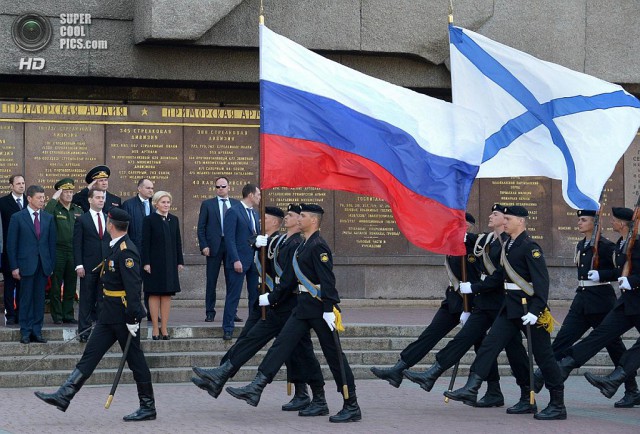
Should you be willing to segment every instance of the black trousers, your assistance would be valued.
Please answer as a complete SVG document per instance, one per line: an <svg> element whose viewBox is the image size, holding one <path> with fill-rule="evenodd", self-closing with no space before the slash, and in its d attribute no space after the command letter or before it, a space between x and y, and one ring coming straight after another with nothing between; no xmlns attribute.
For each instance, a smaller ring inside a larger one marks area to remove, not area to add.
<svg viewBox="0 0 640 434"><path fill-rule="evenodd" d="M454 313L450 313L448 309L440 307L436 313L431 323L421 334L418 339L410 344L401 352L400 357L409 367L413 366L422 360L435 346L443 338L460 323L460 318L461 312Z"/></svg>
<svg viewBox="0 0 640 434"><path fill-rule="evenodd" d="M508 319L504 309L498 316L477 352L476 358L470 369L484 380L488 378L491 366L501 351L513 340L515 336L520 337L522 332L527 331L520 318ZM558 365L553 355L549 333L539 326L531 326L531 338L534 358L540 368L545 379L547 388L551 390L562 389L563 383ZM528 359L525 365L520 361L516 366L511 366L518 385L526 385L529 381ZM526 366L526 370L522 367Z"/></svg>
<svg viewBox="0 0 640 434"><path fill-rule="evenodd" d="M81 358L75 367L86 376L90 376L106 353L117 340L123 351L129 335L129 331L124 323L116 324L103 324L98 321L92 333ZM140 333L137 333L136 337L132 338L131 344L127 356L127 364L132 372L136 383L147 383L151 382L151 376L140 342Z"/></svg>
<svg viewBox="0 0 640 434"><path fill-rule="evenodd" d="M19 319L18 315L20 291L20 281L13 278L12 272L9 268L7 254L3 252L1 258L2 264L2 272L4 280L4 293L3 300L5 308L5 315L7 320L12 320L18 323Z"/></svg>
<svg viewBox="0 0 640 434"><path fill-rule="evenodd" d="M443 369L447 370L460 360L473 345L477 353L485 337L487 332L491 327L497 316L499 310L474 310L468 319L466 323L453 339L441 350L436 354L436 359ZM522 378L528 378L528 362L527 355L522 343L521 335L515 333L513 337L507 344L506 347L507 356L513 372L519 372L515 379ZM486 381L500 381L497 360L493 360Z"/></svg>
<svg viewBox="0 0 640 434"><path fill-rule="evenodd" d="M216 290L219 273L222 265L225 277L225 283L228 283L228 269L224 265L227 252L224 239L222 237L218 251L215 255L206 257L206 279L205 302L206 314L215 314L216 294Z"/></svg>
<svg viewBox="0 0 640 434"><path fill-rule="evenodd" d="M99 274L85 270L85 277L80 279L79 309L78 312L78 332L82 332L91 326L98 309L98 303L102 301L102 296L99 281ZM89 336L86 332L85 335Z"/></svg>
<svg viewBox="0 0 640 434"><path fill-rule="evenodd" d="M607 314L598 327L597 327L586 337L566 351L567 355L572 357L577 362L578 366L582 366L602 349L618 338L633 327L640 331L640 315L625 315L624 310L624 304L616 307ZM625 352L621 358L620 362L626 373L635 376L635 372L640 366L640 343L637 341L630 349Z"/></svg>
<svg viewBox="0 0 640 434"><path fill-rule="evenodd" d="M256 303L241 333L234 344L222 358L221 364L229 360L234 367L233 377L240 368L246 363L271 340L278 336L291 314L291 311L280 311L267 308L265 321L261 321L261 309ZM286 361L288 381L295 383L324 384L324 380L319 362L315 356L309 331L300 339L291 355Z"/></svg>
<svg viewBox="0 0 640 434"><path fill-rule="evenodd" d="M296 347L303 337L308 334L310 329L314 330L318 338L322 351L334 378L338 393L342 391L342 381L340 363L345 371L348 390L351 396L355 396L355 385L354 376L344 353L338 351L335 341L336 332L332 332L322 318L299 319L294 311L286 322L275 341L263 360L258 369L262 373L271 381L287 358L292 355ZM308 366L304 366L305 371Z"/></svg>

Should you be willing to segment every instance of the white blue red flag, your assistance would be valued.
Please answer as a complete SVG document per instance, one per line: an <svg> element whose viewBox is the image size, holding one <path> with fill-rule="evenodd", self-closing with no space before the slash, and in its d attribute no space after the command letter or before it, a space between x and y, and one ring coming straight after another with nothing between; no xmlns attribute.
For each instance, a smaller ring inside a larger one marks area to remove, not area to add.
<svg viewBox="0 0 640 434"><path fill-rule="evenodd" d="M273 32L264 26L260 26L261 154L261 187L314 187L351 192L378 197L389 203L400 230L415 245L437 253L464 255L465 211L470 190L481 161L484 142L484 133L478 116L471 112L366 75L329 60Z"/></svg>
<svg viewBox="0 0 640 434"><path fill-rule="evenodd" d="M597 209L601 192L617 163L633 140L640 126L640 101L617 85L544 61L465 29L450 25L450 39L453 103L470 109L481 115L485 125L486 138L483 162L477 177L542 176L562 180L564 199L572 207L578 209Z"/></svg>

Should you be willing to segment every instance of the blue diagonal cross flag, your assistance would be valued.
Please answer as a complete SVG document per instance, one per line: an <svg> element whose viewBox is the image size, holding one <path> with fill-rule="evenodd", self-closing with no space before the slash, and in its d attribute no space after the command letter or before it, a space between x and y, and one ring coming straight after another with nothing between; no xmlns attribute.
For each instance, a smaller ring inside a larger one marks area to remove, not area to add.
<svg viewBox="0 0 640 434"><path fill-rule="evenodd" d="M564 199L572 207L578 209L597 209L601 191L616 165L638 132L640 125L640 101L617 85L599 79L537 58L465 29L449 26L453 103L475 111L483 118L485 129L485 149L478 177L542 176L562 180Z"/></svg>

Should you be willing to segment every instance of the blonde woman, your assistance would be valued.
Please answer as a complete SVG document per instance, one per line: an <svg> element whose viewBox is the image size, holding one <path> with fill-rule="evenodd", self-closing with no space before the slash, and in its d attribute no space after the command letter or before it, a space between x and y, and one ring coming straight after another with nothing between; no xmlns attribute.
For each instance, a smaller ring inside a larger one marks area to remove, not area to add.
<svg viewBox="0 0 640 434"><path fill-rule="evenodd" d="M168 327L171 297L181 290L179 281L178 272L183 270L184 266L179 220L175 215L169 213L172 201L171 193L164 191L157 191L152 198L152 203L156 211L145 218L143 222L142 253L144 292L149 295L149 309L153 327L152 336L154 340L160 339L169 340ZM162 320L160 327L158 320L160 313Z"/></svg>

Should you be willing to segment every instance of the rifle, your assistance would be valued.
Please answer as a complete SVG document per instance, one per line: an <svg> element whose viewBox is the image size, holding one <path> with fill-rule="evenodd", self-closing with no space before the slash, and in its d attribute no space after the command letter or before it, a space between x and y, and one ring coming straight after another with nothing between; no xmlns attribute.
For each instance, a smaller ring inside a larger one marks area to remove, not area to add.
<svg viewBox="0 0 640 434"><path fill-rule="evenodd" d="M640 194L634 208L633 218L632 216L633 227L627 236L626 245L626 249L625 253L626 259L622 272L621 276L627 277L631 274L632 270L632 263L631 259L632 253L638 234L639 225L640 221Z"/></svg>
<svg viewBox="0 0 640 434"><path fill-rule="evenodd" d="M587 243L586 247L591 246L593 254L592 255L591 267L589 268L592 270L597 270L599 266L599 255L598 248L599 242L601 235L601 226L600 221L602 210L601 204L594 218L594 229L591 238Z"/></svg>

